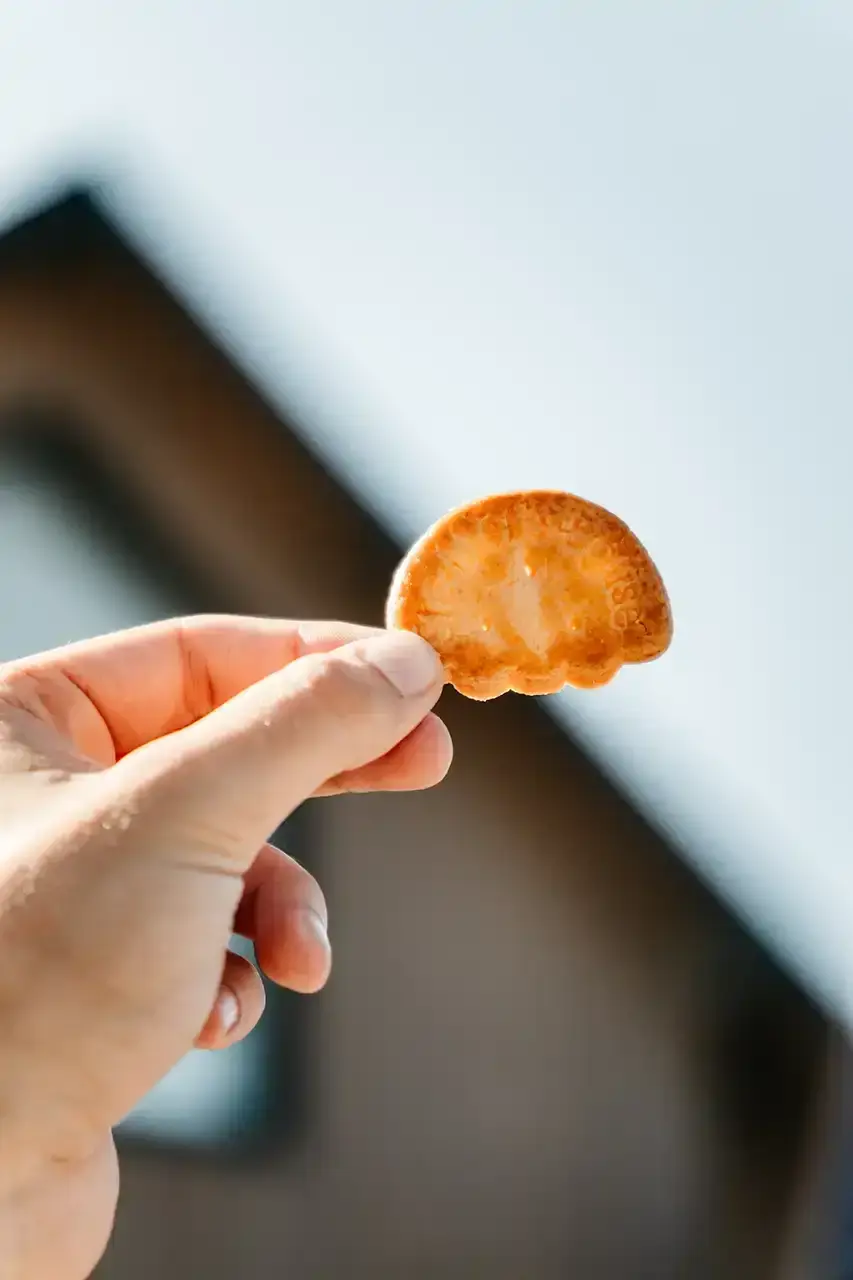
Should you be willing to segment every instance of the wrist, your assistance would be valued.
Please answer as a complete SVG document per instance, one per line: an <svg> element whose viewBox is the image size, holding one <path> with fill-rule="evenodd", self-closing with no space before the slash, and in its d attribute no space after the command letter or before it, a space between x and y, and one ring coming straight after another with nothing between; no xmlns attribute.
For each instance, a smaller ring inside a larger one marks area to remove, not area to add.
<svg viewBox="0 0 853 1280"><path fill-rule="evenodd" d="M28 1089L9 1090L9 1101L0 1106L0 1206L14 1201L32 1187L52 1182L56 1178L87 1167L103 1145L103 1134L95 1137L89 1132L72 1134L62 1130L62 1118L44 1101L40 1110Z"/></svg>
<svg viewBox="0 0 853 1280"><path fill-rule="evenodd" d="M14 1164L0 1165L4 1186L0 1199L0 1275L7 1280L87 1280L101 1258L111 1234L118 1194L118 1166L111 1134L84 1158L71 1160L17 1160ZM28 1175L21 1177L26 1166Z"/></svg>

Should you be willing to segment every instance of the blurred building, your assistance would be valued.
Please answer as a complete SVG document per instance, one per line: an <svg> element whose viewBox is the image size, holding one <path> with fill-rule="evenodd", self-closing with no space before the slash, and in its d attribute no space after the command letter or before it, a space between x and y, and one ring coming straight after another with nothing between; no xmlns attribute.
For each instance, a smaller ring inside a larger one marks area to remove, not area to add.
<svg viewBox="0 0 853 1280"><path fill-rule="evenodd" d="M424 795L345 798L306 806L290 829L294 851L320 875L330 903L337 968L329 990L309 1002L277 996L253 1045L221 1055L194 1055L126 1128L122 1203L116 1237L100 1272L106 1280L365 1277L416 1280L610 1280L754 1280L811 1275L824 1157L820 1126L833 1038L827 1022L534 701L510 697L477 706L448 694L442 705L458 749L450 779ZM274 412L107 221L90 195L74 193L9 232L0 247L0 570L16 607L0 620L0 658L165 614L212 609L377 622L399 547L307 450L296 425Z"/></svg>

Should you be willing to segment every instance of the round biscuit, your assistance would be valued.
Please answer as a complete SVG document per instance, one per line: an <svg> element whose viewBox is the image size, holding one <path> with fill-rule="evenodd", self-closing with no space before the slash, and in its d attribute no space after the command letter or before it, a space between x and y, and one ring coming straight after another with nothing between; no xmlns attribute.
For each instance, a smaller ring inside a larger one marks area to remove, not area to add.
<svg viewBox="0 0 853 1280"><path fill-rule="evenodd" d="M510 691L531 695L550 694L568 685L588 690L609 683L624 664L648 662L663 654L672 640L672 614L662 578L647 551L624 522L600 506L567 492L530 490L490 496L451 511L434 524L411 548L394 574L386 609L386 626L416 632L435 648L455 689L469 698L486 700Z"/></svg>

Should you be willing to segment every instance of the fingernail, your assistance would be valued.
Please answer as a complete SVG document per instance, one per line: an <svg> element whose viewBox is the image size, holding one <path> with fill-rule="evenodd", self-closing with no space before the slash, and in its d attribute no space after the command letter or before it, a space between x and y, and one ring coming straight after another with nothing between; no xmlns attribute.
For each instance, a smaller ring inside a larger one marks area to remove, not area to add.
<svg viewBox="0 0 853 1280"><path fill-rule="evenodd" d="M301 908L297 914L297 928L304 941L311 943L318 943L327 951L331 950L327 929L320 915L311 908Z"/></svg>
<svg viewBox="0 0 853 1280"><path fill-rule="evenodd" d="M218 998L217 1009L222 1031L226 1035L230 1034L236 1026L240 1018L240 1005L236 995L229 987L223 987Z"/></svg>
<svg viewBox="0 0 853 1280"><path fill-rule="evenodd" d="M390 631L382 635L364 642L363 658L382 674L403 698L424 694L442 679L442 667L437 654L428 643L413 633L402 631Z"/></svg>

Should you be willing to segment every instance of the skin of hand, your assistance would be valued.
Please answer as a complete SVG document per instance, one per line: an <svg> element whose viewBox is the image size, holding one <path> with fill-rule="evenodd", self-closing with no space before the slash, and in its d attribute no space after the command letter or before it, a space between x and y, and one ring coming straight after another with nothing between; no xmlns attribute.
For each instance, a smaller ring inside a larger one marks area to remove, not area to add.
<svg viewBox="0 0 853 1280"><path fill-rule="evenodd" d="M441 693L444 675L435 652L417 636L334 623L308 623L232 617L201 617L138 628L0 666L0 1272L8 1280L85 1280L98 1261L111 1233L118 1191L118 1168L111 1130L193 1045L216 1050L243 1038L262 1016L263 988L257 969L227 947L234 931L252 939L259 965L271 980L302 993L322 988L331 965L325 899L313 877L266 841L287 815L309 797L359 791L420 789L438 783L451 763L450 735L431 709Z"/></svg>

